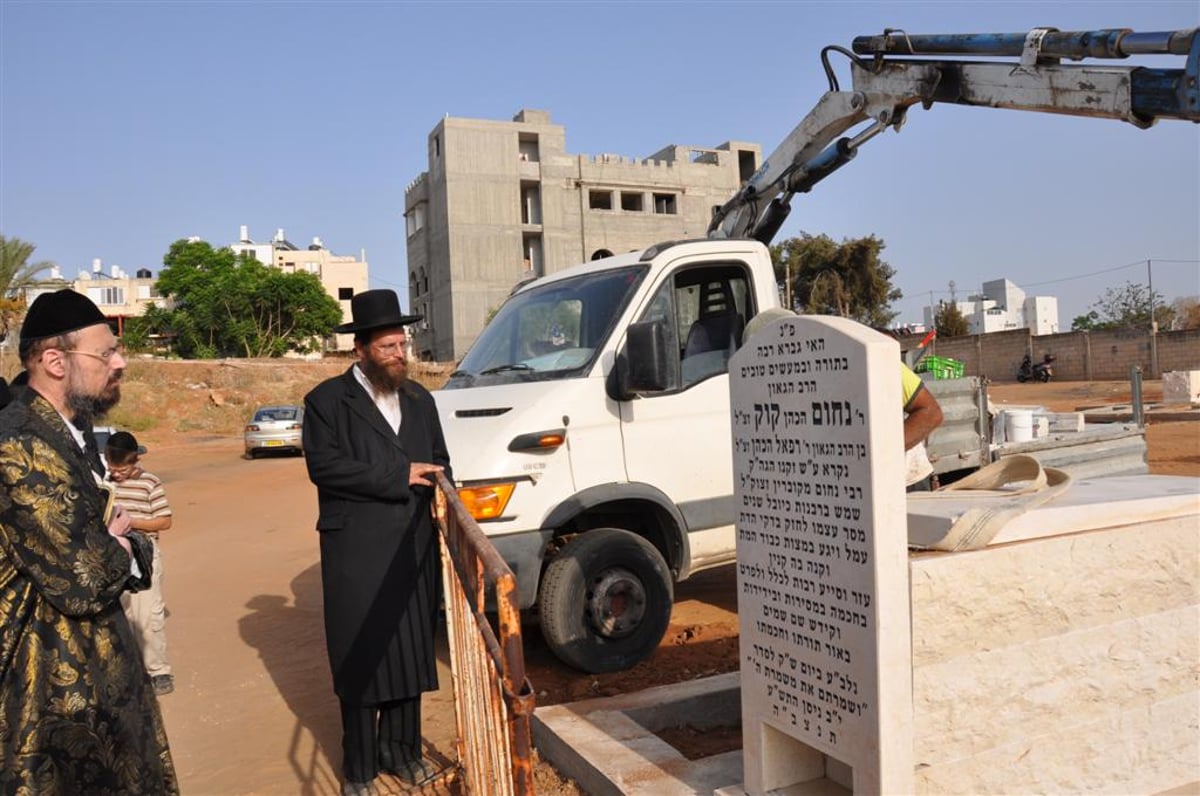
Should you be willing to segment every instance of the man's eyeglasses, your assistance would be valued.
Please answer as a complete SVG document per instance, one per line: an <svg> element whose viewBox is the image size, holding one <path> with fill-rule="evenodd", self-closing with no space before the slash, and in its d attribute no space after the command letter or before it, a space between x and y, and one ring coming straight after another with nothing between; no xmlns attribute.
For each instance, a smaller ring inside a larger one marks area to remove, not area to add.
<svg viewBox="0 0 1200 796"><path fill-rule="evenodd" d="M63 353L70 354L78 354L108 362L116 355L124 356L125 351L123 345L118 344L104 351L99 353L81 350L62 349Z"/></svg>
<svg viewBox="0 0 1200 796"><path fill-rule="evenodd" d="M380 345L372 344L371 347L379 354L385 357L393 357L402 352L404 347L402 344L396 343L390 343L385 345Z"/></svg>

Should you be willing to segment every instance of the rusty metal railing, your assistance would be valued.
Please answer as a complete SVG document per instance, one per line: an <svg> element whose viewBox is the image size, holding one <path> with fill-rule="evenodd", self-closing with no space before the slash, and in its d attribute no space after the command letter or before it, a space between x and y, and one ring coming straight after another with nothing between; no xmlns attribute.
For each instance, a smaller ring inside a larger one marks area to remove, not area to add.
<svg viewBox="0 0 1200 796"><path fill-rule="evenodd" d="M457 750L466 792L483 796L530 796L534 793L530 720L534 707L534 696L525 674L516 578L459 499L451 481L438 472L434 516L440 532L444 590L458 736ZM493 590L499 636L485 614L489 586Z"/></svg>

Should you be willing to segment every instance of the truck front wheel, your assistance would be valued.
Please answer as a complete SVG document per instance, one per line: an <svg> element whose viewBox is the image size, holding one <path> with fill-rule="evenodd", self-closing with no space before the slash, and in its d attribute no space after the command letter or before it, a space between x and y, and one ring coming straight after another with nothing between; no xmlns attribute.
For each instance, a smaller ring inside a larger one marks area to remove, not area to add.
<svg viewBox="0 0 1200 796"><path fill-rule="evenodd" d="M553 652L567 664L591 674L626 670L647 657L656 649L668 626L673 602L672 578L663 557L650 542L625 530L607 528L585 532L571 540L552 558L543 576L539 596L539 616L543 635Z"/></svg>

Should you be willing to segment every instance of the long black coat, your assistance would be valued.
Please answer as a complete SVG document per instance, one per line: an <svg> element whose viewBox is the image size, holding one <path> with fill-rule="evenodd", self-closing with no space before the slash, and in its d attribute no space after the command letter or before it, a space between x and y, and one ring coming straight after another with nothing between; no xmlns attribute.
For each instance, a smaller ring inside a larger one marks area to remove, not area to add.
<svg viewBox="0 0 1200 796"><path fill-rule="evenodd" d="M449 458L434 400L427 390L410 381L400 393L402 420L399 434L395 434L351 370L318 385L306 397L303 439L309 477L318 488L320 544L326 640L336 694L347 705L369 705L412 696L437 688L434 636L440 579L437 537L429 514L433 488L409 486L410 463L425 462L449 466Z"/></svg>

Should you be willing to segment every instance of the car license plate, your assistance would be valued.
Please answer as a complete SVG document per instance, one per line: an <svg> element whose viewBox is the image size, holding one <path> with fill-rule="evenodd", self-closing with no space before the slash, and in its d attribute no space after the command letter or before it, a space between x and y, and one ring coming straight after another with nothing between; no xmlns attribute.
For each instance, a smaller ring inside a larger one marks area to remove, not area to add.
<svg viewBox="0 0 1200 796"><path fill-rule="evenodd" d="M283 441L279 440L269 440L265 442L265 446L270 447L279 446L283 446Z"/></svg>

